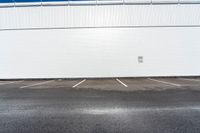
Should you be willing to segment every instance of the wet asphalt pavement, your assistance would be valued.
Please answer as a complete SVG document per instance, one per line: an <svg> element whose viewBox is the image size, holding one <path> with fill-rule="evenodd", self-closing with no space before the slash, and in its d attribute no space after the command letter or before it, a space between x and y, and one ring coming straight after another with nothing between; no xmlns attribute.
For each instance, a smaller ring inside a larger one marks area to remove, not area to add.
<svg viewBox="0 0 200 133"><path fill-rule="evenodd" d="M200 133L200 91L187 89L181 90L175 88L171 90L155 91L134 91L130 92L116 91L109 91L86 89L59 88L31 89L26 88L26 89L2 86L0 88L0 133Z"/></svg>

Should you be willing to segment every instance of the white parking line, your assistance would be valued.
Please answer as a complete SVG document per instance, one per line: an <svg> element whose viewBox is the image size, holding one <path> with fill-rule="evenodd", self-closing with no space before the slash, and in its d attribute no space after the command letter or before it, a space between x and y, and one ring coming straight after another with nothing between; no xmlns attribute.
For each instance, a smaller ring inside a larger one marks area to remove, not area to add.
<svg viewBox="0 0 200 133"><path fill-rule="evenodd" d="M182 85L178 84L173 83L160 80L152 79L153 78L148 78L149 80L162 83L165 84L172 85L173 86L180 87Z"/></svg>
<svg viewBox="0 0 200 133"><path fill-rule="evenodd" d="M40 85L46 84L54 81L55 80L49 80L51 81L47 81L38 83L25 86L21 86L20 88L26 88L35 86Z"/></svg>
<svg viewBox="0 0 200 133"><path fill-rule="evenodd" d="M1 83L0 84L0 85L4 85L8 84L19 83L24 81L11 81L13 82Z"/></svg>
<svg viewBox="0 0 200 133"><path fill-rule="evenodd" d="M71 87L73 88L77 87L77 86L86 81L86 79L83 80Z"/></svg>
<svg viewBox="0 0 200 133"><path fill-rule="evenodd" d="M184 78L180 78L178 79L190 81L195 81L200 82L200 79L190 79Z"/></svg>
<svg viewBox="0 0 200 133"><path fill-rule="evenodd" d="M129 87L127 85L117 78L116 80L121 84L126 87Z"/></svg>

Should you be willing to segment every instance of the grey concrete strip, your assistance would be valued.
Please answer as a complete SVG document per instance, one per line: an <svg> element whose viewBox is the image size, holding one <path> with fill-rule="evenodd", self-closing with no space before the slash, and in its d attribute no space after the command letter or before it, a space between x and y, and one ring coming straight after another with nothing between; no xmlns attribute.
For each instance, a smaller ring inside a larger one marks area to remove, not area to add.
<svg viewBox="0 0 200 133"><path fill-rule="evenodd" d="M149 80L161 83L170 85L178 87L182 87L181 86L180 84L176 84L174 83L168 82L161 80L154 79L150 78L148 78Z"/></svg>
<svg viewBox="0 0 200 133"><path fill-rule="evenodd" d="M83 80L71 87L73 88L77 87L77 86L86 81L86 79Z"/></svg>
<svg viewBox="0 0 200 133"><path fill-rule="evenodd" d="M24 82L22 81L11 81L13 82L1 83L0 84L0 85L4 85L17 83Z"/></svg>
<svg viewBox="0 0 200 133"><path fill-rule="evenodd" d="M121 84L126 87L129 87L127 85L117 78L116 80Z"/></svg>
<svg viewBox="0 0 200 133"><path fill-rule="evenodd" d="M20 88L26 88L40 85L46 84L54 81L55 80L49 80L51 81L40 82L38 83L25 86L21 86Z"/></svg>

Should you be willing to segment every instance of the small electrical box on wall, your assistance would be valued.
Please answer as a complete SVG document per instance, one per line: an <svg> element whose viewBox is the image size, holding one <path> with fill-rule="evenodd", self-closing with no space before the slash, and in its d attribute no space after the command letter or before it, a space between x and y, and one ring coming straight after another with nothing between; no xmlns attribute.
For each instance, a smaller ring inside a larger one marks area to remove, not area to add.
<svg viewBox="0 0 200 133"><path fill-rule="evenodd" d="M138 56L138 63L143 63L143 56Z"/></svg>

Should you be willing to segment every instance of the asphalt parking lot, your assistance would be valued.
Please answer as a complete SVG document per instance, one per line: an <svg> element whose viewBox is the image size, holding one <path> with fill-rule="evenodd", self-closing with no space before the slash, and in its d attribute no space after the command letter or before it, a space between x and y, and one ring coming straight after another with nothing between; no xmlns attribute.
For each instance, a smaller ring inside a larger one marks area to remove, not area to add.
<svg viewBox="0 0 200 133"><path fill-rule="evenodd" d="M62 133L125 133L200 133L200 78L192 78L186 77L184 78L129 78L95 79L76 79L66 80L62 79L42 80L24 80L0 81L0 133L53 133L57 132Z"/></svg>
<svg viewBox="0 0 200 133"><path fill-rule="evenodd" d="M110 79L61 79L41 80L30 80L4 81L0 81L0 87L8 88L29 89L43 89L54 88L79 89L85 89L104 90L125 91L154 90L159 90L176 89L178 88L179 90L183 89L187 89L189 88L193 90L198 90L200 85L200 78L112 78Z"/></svg>

